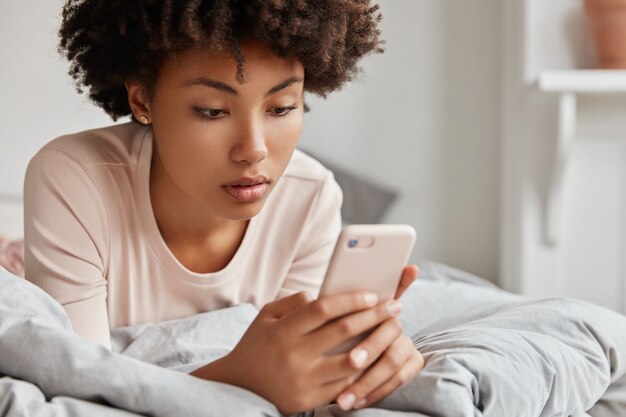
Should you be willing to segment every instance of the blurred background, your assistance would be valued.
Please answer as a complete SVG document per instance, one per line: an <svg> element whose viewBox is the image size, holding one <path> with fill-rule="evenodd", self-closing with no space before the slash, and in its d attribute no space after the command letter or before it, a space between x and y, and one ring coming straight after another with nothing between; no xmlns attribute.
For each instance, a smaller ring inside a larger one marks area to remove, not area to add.
<svg viewBox="0 0 626 417"><path fill-rule="evenodd" d="M532 295L565 295L587 299L626 312L626 221L626 121L626 77L623 70L599 70L600 62L584 0L380 0L386 53L365 58L359 79L324 100L314 96L306 97L309 108L300 147L353 178L397 195L377 221L413 224L418 234L413 260L433 259L481 276L506 289ZM56 53L56 36L62 0L0 3L0 89L0 234L17 237L22 235L21 191L24 171L30 157L47 142L60 134L111 124L111 119L76 92L63 62ZM611 9L613 16L624 11Z"/></svg>

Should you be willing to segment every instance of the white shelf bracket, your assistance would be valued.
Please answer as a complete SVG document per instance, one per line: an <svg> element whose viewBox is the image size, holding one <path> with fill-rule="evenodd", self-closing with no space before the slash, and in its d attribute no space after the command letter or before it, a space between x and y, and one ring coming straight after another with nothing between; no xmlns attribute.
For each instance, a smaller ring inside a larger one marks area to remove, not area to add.
<svg viewBox="0 0 626 417"><path fill-rule="evenodd" d="M569 92L564 92L559 95L558 124L558 133L554 159L547 197L546 204L544 236L545 243L549 246L556 246L559 242L562 226L563 188L564 178L566 169L571 153L571 149L575 136L577 112L577 98L575 93Z"/></svg>

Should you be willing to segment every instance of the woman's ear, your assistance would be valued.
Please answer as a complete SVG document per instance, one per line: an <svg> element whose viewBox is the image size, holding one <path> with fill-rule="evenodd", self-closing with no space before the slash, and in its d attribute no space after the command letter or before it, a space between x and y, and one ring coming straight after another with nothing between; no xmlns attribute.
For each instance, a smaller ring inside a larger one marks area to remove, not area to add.
<svg viewBox="0 0 626 417"><path fill-rule="evenodd" d="M146 88L142 85L136 82L127 82L125 85L127 92L130 107L134 117L136 120L145 125L150 124L152 120L150 109L150 105Z"/></svg>

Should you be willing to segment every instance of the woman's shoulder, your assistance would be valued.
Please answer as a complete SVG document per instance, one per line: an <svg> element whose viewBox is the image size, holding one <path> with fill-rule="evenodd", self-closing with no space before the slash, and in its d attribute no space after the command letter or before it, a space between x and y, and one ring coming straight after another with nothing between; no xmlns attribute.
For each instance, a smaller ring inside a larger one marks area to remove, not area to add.
<svg viewBox="0 0 626 417"><path fill-rule="evenodd" d="M295 149L291 160L283 175L283 177L291 178L297 180L320 182L327 181L332 172L321 163L312 157L300 150Z"/></svg>
<svg viewBox="0 0 626 417"><path fill-rule="evenodd" d="M343 198L342 192L334 177L333 172L327 168L315 158L299 150L295 150L291 160L283 175L275 192L273 200L275 205L286 204L292 212L295 210L295 205L302 204L302 208L305 212L309 211L312 205L321 203L331 205L331 210L335 210L336 206L340 206Z"/></svg>
<svg viewBox="0 0 626 417"><path fill-rule="evenodd" d="M57 137L43 146L33 159L43 159L46 155L55 154L74 161L86 168L97 165L129 165L136 161L142 138L146 128L136 123L131 122L94 129L86 130Z"/></svg>

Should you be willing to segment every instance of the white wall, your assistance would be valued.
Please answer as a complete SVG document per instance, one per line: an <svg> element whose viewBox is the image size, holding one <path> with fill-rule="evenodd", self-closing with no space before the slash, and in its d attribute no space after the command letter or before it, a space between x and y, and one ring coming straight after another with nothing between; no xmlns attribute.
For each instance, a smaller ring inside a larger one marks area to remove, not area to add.
<svg viewBox="0 0 626 417"><path fill-rule="evenodd" d="M626 139L626 94L575 94L565 89L563 102L556 93L541 91L536 82L542 71L558 69L581 75L577 70L595 67L595 56L589 40L582 0L525 0L504 3L505 38L503 42L502 89L503 116L502 153L502 242L501 283L505 289L533 296L570 296L600 304L626 313ZM589 84L589 79L583 77L582 85ZM599 71L592 76L602 76Z"/></svg>
<svg viewBox="0 0 626 417"><path fill-rule="evenodd" d="M324 158L343 164L360 174L402 192L401 198L386 217L384 222L407 222L414 225L418 233L415 258L439 260L496 281L498 265L498 145L499 4L497 0L456 1L452 0L384 0L380 3L383 14L382 31L387 42L385 55L366 58L362 79L325 100L310 100L311 112L307 117L302 144Z"/></svg>
<svg viewBox="0 0 626 417"><path fill-rule="evenodd" d="M308 114L301 145L317 154L403 193L384 221L412 223L419 233L414 258L438 260L494 280L497 276L498 260L498 82L499 2L495 0L381 0L383 37L387 40L385 55L368 57L363 63L364 73L360 79L324 101L315 97L307 99L312 111ZM0 56L6 57L0 67L0 112L2 119L0 126L0 193L20 194L24 170L31 155L48 140L63 133L111 123L109 118L76 93L66 73L66 65L55 53L55 33L62 0L34 0L30 2L0 2ZM13 213L9 219L3 214L3 207L19 207L0 203L0 232L20 233Z"/></svg>
<svg viewBox="0 0 626 417"><path fill-rule="evenodd" d="M3 192L20 193L25 166L31 155L49 140L61 134L111 123L111 119L97 108L89 103L84 95L78 95L67 72L67 63L61 59L56 50L56 33L60 20L58 16L63 2L59 0L37 0L32 2L2 2L0 6L0 54L3 58L3 63L0 67L0 83L2 94L0 102L0 113L3 119L0 125L0 135L2 142L0 188Z"/></svg>
<svg viewBox="0 0 626 417"><path fill-rule="evenodd" d="M15 237L22 235L22 221L21 196L24 173L30 157L48 141L62 134L111 123L110 119L104 113L87 102L85 97L77 94L67 73L67 65L56 53L56 31L60 21L58 17L62 4L62 0L34 0L28 2L6 1L0 2L0 56L3 60L0 68L0 235Z"/></svg>

